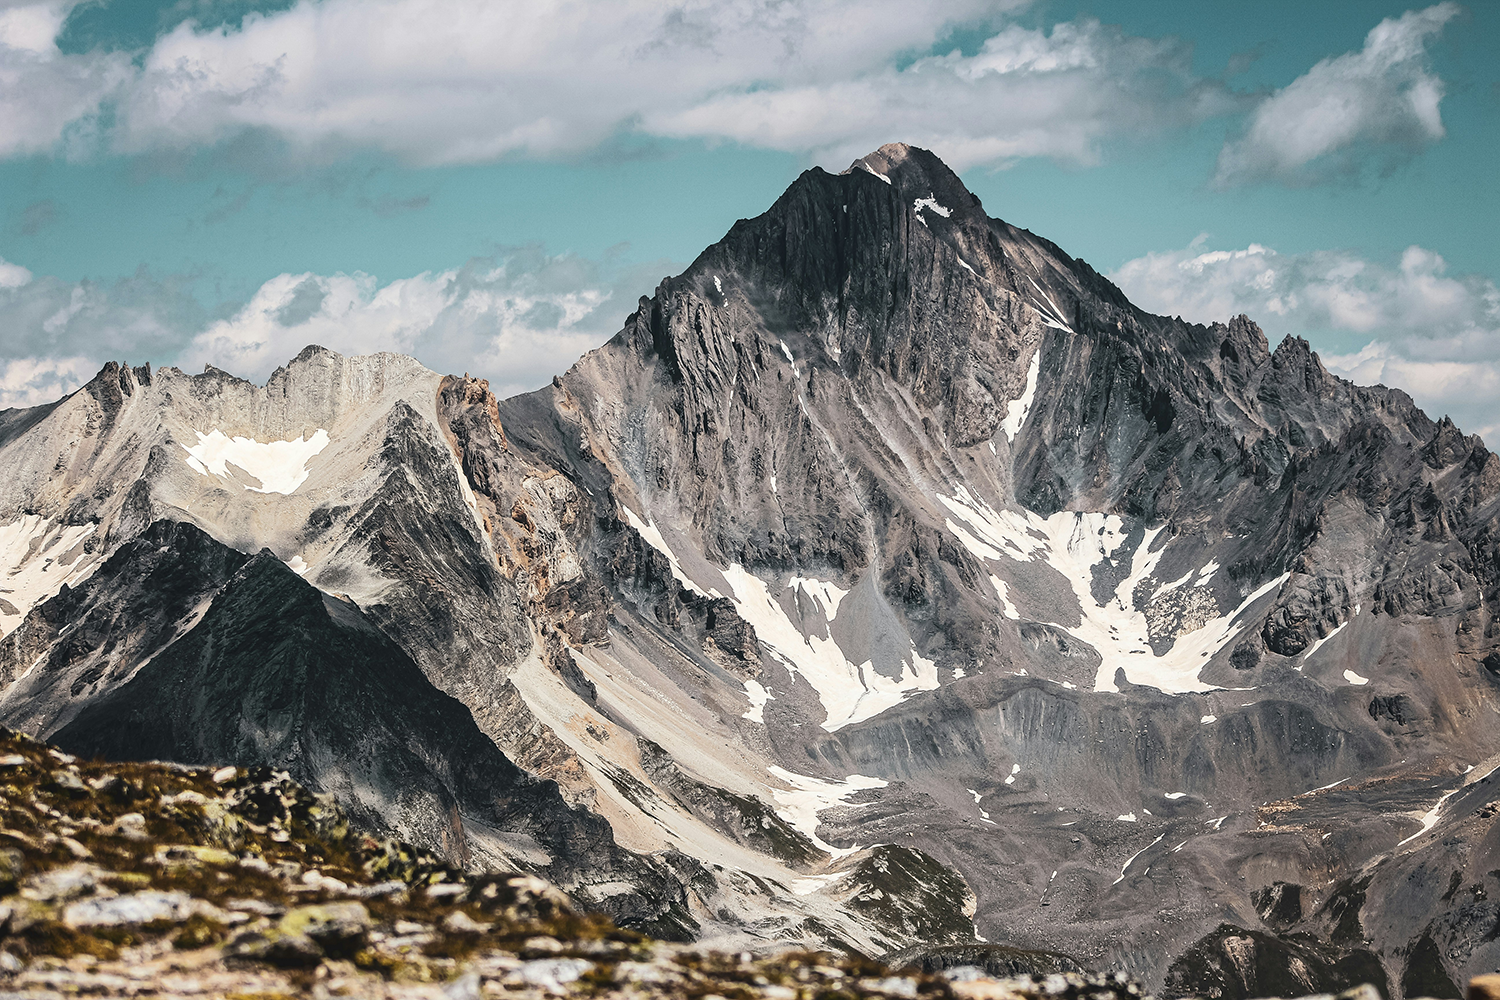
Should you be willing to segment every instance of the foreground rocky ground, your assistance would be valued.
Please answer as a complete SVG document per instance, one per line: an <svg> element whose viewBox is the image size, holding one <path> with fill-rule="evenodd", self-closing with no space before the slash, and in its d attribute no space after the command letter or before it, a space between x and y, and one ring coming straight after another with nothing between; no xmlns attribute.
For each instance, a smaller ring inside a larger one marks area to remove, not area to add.
<svg viewBox="0 0 1500 1000"><path fill-rule="evenodd" d="M21 735L0 729L0 998L87 996L268 998L302 996L449 998L631 995L736 1000L852 1000L863 997L946 1000L1135 1000L1143 992L1125 977L1067 972L994 979L974 964L934 972L890 969L862 957L790 950L773 955L719 954L656 943L596 916L578 914L560 892L538 878L519 874L469 875L407 845L354 832L337 807L274 770L85 762ZM1344 1000L1379 1000L1366 986L1344 995Z"/></svg>

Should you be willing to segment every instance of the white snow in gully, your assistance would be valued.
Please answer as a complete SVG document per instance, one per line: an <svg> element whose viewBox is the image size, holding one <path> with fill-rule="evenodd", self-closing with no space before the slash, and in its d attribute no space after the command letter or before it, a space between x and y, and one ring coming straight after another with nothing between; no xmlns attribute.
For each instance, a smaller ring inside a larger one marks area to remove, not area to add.
<svg viewBox="0 0 1500 1000"><path fill-rule="evenodd" d="M77 584L98 565L98 560L84 552L82 544L97 528L93 523L81 525L62 525L36 514L26 514L0 528L0 635L7 634L18 626L28 611L56 594L64 583Z"/></svg>
<svg viewBox="0 0 1500 1000"><path fill-rule="evenodd" d="M216 429L207 435L197 431L198 444L194 446L182 445L188 455L186 463L201 475L233 480L227 468L231 463L260 482L260 487L245 485L245 489L257 492L290 495L308 478L307 463L331 443L327 431L319 428L309 439L299 436L296 440L263 442L239 436L231 438Z"/></svg>
<svg viewBox="0 0 1500 1000"><path fill-rule="evenodd" d="M1326 635L1312 643L1305 652L1302 658L1303 663L1310 659L1321 647L1340 633L1348 625L1347 621L1337 626Z"/></svg>
<svg viewBox="0 0 1500 1000"><path fill-rule="evenodd" d="M816 604L826 624L835 620L840 604L849 591L835 584L798 574L777 590L737 563L719 571L732 591L728 594L700 586L684 572L680 561L651 520L644 521L626 506L622 514L647 543L667 557L674 577L687 588L703 596L730 598L740 616L753 626L761 646L789 670L802 676L815 690L827 716L821 727L830 732L875 716L916 692L939 687L936 662L923 657L913 648L901 664L899 676L889 677L877 670L870 660L856 665L847 658L826 627L806 627L792 620L776 595L791 589ZM763 723L763 708L770 696L759 682L746 682L746 695L751 707L741 717Z"/></svg>
<svg viewBox="0 0 1500 1000"><path fill-rule="evenodd" d="M1008 440L1013 441L1024 422L1034 400L1039 377L1041 354L1041 347L1034 352L1029 368L1025 387L1021 398L1007 403L1007 415L1001 424Z"/></svg>
<svg viewBox="0 0 1500 1000"><path fill-rule="evenodd" d="M791 789L771 789L771 794L778 806L777 813L795 829L807 836L815 846L837 859L854 853L861 848L855 846L845 849L836 848L821 840L816 834L819 811L844 803L848 797L861 790L885 787L888 783L883 779L855 774L848 775L843 782L833 781L797 774L772 765L768 770L773 776L790 785Z"/></svg>
<svg viewBox="0 0 1500 1000"><path fill-rule="evenodd" d="M973 555L989 563L1042 561L1066 578L1077 600L1082 621L1076 627L1049 623L1093 647L1102 657L1093 689L1115 692L1114 672L1122 667L1130 683L1153 686L1172 694L1213 690L1214 686L1197 678L1205 662L1241 632L1240 615L1257 600L1281 585L1289 575L1275 577L1244 598L1237 608L1179 637L1162 656L1152 651L1144 608L1135 607L1133 595L1138 585L1151 576L1165 549L1151 550L1165 526L1147 528L1130 556L1129 573L1103 605L1092 594L1093 570L1100 563L1115 556L1130 532L1119 516L1090 512L1063 511L1044 519L1031 511L996 511L960 486L955 497L937 497L963 526L947 521L949 530Z"/></svg>
<svg viewBox="0 0 1500 1000"><path fill-rule="evenodd" d="M939 685L936 664L913 651L901 665L901 674L894 679L878 672L869 660L861 664L851 663L831 635L806 634L788 615L765 582L736 563L721 571L734 590L733 598L738 614L753 626L762 645L789 669L803 676L816 691L828 717L821 726L829 732L872 717L897 704L914 691L935 689ZM837 611L837 600L824 605L826 618Z"/></svg>
<svg viewBox="0 0 1500 1000"><path fill-rule="evenodd" d="M744 682L745 689L751 706L741 717L754 722L764 724L763 712L766 703L774 698L771 692L754 679L749 679Z"/></svg>
<svg viewBox="0 0 1500 1000"><path fill-rule="evenodd" d="M939 204L934 197L930 196L926 198L919 198L914 200L914 210L918 213L925 209L929 210L945 218L951 217L951 210Z"/></svg>

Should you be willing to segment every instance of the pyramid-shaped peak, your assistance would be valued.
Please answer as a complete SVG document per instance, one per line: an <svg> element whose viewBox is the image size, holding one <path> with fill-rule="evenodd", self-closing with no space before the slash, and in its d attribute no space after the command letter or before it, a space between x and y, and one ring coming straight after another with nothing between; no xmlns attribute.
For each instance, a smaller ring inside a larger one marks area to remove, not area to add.
<svg viewBox="0 0 1500 1000"><path fill-rule="evenodd" d="M847 174L857 171L868 172L888 182L903 193L915 198L932 198L953 209L981 209L979 199L969 192L959 177L932 151L900 142L884 144L875 151L857 159L842 173Z"/></svg>

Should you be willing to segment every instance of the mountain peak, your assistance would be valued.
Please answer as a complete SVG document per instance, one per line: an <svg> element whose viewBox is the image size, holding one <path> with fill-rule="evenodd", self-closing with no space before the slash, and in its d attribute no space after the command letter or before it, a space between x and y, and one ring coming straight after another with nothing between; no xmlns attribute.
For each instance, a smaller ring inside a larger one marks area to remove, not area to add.
<svg viewBox="0 0 1500 1000"><path fill-rule="evenodd" d="M886 143L875 151L854 161L840 176L864 170L916 199L929 199L950 210L981 210L980 200L969 191L958 176L934 152L902 142Z"/></svg>

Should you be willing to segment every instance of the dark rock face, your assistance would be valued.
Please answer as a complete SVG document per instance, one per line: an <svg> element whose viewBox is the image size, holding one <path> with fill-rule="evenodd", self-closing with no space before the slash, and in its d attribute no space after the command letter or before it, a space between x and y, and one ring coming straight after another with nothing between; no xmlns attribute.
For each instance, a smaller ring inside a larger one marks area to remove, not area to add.
<svg viewBox="0 0 1500 1000"><path fill-rule="evenodd" d="M921 946L902 950L883 957L887 963L897 968L912 967L928 972L936 972L970 966L983 970L987 975L999 977L1042 976L1056 973L1083 972L1082 968L1069 956L1054 952L1030 951L999 945L965 944L953 945Z"/></svg>
<svg viewBox="0 0 1500 1000"><path fill-rule="evenodd" d="M532 641L529 623L514 584L499 572L463 501L451 459L431 428L409 405L398 404L387 418L375 461L392 471L362 505L341 519L336 529L342 542L339 556L367 571L373 570L392 583L363 610L403 647L438 687L472 706L488 705L503 679L503 669L526 652ZM342 581L337 567L312 576L324 590L339 592Z"/></svg>
<svg viewBox="0 0 1500 1000"><path fill-rule="evenodd" d="M1301 902L1302 886L1283 882L1276 882L1252 893L1252 900L1261 919L1268 926L1281 931L1301 921L1303 915Z"/></svg>
<svg viewBox="0 0 1500 1000"><path fill-rule="evenodd" d="M183 623L238 572L249 557L217 542L192 524L159 520L130 542L115 551L99 570L77 588L64 587L57 596L32 610L20 626L0 642L0 676L9 687L0 706L6 725L51 732L67 721L92 697L112 691L129 678L136 666L154 656L176 638Z"/></svg>
<svg viewBox="0 0 1500 1000"><path fill-rule="evenodd" d="M1371 983L1385 996L1390 992L1379 958L1365 950L1339 956L1305 941L1293 941L1225 924L1176 959L1168 971L1162 996L1205 996L1233 1000L1262 996L1287 996L1340 989L1347 983Z"/></svg>
<svg viewBox="0 0 1500 1000"><path fill-rule="evenodd" d="M315 790L334 792L360 823L420 842L441 844L445 853L467 864L474 849L466 822L536 842L553 860L538 869L587 900L673 939L686 932L681 893L646 860L615 847L606 822L563 803L554 784L537 781L514 766L478 729L460 704L429 685L416 665L355 607L318 592L267 552L248 560L216 596L202 620L115 691L93 701L57 733L57 742L76 753L125 760L165 759L195 764L225 763L282 767ZM652 898L590 899L588 885L620 877L652 880ZM192 543L205 544L200 531L178 529ZM168 537L173 529L160 526L154 533Z"/></svg>

